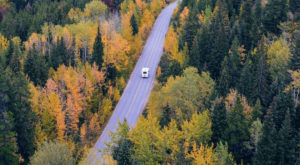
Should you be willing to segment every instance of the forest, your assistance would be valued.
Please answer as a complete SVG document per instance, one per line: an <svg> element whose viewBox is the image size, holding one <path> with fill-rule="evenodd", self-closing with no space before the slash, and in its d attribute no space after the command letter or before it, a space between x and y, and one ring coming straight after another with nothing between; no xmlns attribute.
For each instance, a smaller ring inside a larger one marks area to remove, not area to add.
<svg viewBox="0 0 300 165"><path fill-rule="evenodd" d="M296 165L300 163L300 0L181 0L174 12L164 45L164 51L157 72L155 84L147 105L135 127L130 128L126 121L120 122L116 132L111 132L111 142L106 144L105 155L97 164L119 165L142 164L164 164L227 165L242 164L265 165ZM150 33L155 20L163 8L175 0L0 0L0 165L91 164L84 160L103 130L120 98L137 60Z"/></svg>

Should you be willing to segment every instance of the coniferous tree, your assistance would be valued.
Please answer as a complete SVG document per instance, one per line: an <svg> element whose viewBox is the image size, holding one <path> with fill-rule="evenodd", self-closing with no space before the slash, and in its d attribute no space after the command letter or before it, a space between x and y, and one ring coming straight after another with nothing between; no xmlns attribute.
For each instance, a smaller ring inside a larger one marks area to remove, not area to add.
<svg viewBox="0 0 300 165"><path fill-rule="evenodd" d="M13 72L17 72L21 71L21 66L20 59L19 55L17 51L14 51L14 52L11 59L9 63L9 65Z"/></svg>
<svg viewBox="0 0 300 165"><path fill-rule="evenodd" d="M208 62L209 58L208 59L210 52L211 48L210 39L210 33L209 28L205 27L203 27L199 29L196 36L195 37L191 51L189 51L189 65L196 67L199 71L205 71L207 62Z"/></svg>
<svg viewBox="0 0 300 165"><path fill-rule="evenodd" d="M138 27L135 15L133 13L130 20L130 24L132 28L132 34L135 35L138 33Z"/></svg>
<svg viewBox="0 0 300 165"><path fill-rule="evenodd" d="M275 96L271 104L271 110L272 114L271 114L276 130L279 131L281 127L283 120L284 122L286 111L288 110L292 113L294 113L294 102L290 93L284 93L282 92Z"/></svg>
<svg viewBox="0 0 300 165"><path fill-rule="evenodd" d="M294 164L296 160L296 156L297 144L294 138L294 132L293 128L291 124L291 117L289 111L290 110L288 110L285 115L285 119L282 124L282 126L278 134L278 140L277 144L278 149L277 156L277 162L279 162L279 164Z"/></svg>
<svg viewBox="0 0 300 165"><path fill-rule="evenodd" d="M120 7L121 3L125 0L112 0L112 4L113 2L114 9L119 10L120 10Z"/></svg>
<svg viewBox="0 0 300 165"><path fill-rule="evenodd" d="M300 8L300 1L296 0L289 0L289 9L293 12L297 11L296 10Z"/></svg>
<svg viewBox="0 0 300 165"><path fill-rule="evenodd" d="M226 110L225 105L223 101L219 102L221 103L216 103L216 105L215 105L211 115L212 125L212 130L213 134L212 137L212 141L215 145L216 144L220 141L223 141L225 137L224 138L224 133L227 127L226 112Z"/></svg>
<svg viewBox="0 0 300 165"><path fill-rule="evenodd" d="M118 144L118 146L113 149L113 157L118 163L116 164L121 165L129 165L133 163L133 159L132 161L131 156L133 151L132 150L133 145L131 141L126 138L123 138Z"/></svg>
<svg viewBox="0 0 300 165"><path fill-rule="evenodd" d="M61 36L60 42L57 48L60 58L61 57L63 64L67 66L69 61L68 59L68 55L66 46L64 40L63 36L62 38Z"/></svg>
<svg viewBox="0 0 300 165"><path fill-rule="evenodd" d="M50 57L51 57L51 62L52 66L55 70L62 64L66 62L65 57L66 59L66 48L64 44L63 38L60 39L58 36L56 44L52 45Z"/></svg>
<svg viewBox="0 0 300 165"><path fill-rule="evenodd" d="M29 157L33 154L34 150L34 128L35 114L32 112L29 100L31 96L28 87L28 82L25 76L21 73L13 73L7 69L5 75L9 83L8 85L9 89L8 94L8 112L12 114L15 123L14 130L17 134L17 144L19 149L18 151L21 155L26 164L29 160Z"/></svg>
<svg viewBox="0 0 300 165"><path fill-rule="evenodd" d="M129 127L127 122L126 119L125 119L122 124L119 120L118 126L116 129L116 131L110 134L111 142L106 144L108 149L112 154L113 158L116 160L118 165L129 165L133 163L132 157L133 153L133 148L132 150L133 144L129 139L128 136L129 131Z"/></svg>
<svg viewBox="0 0 300 165"><path fill-rule="evenodd" d="M266 106L272 101L268 100L269 84L271 84L271 79L269 70L269 66L267 62L267 48L265 45L265 41L264 36L259 43L256 51L255 54L254 61L253 59L255 70L254 74L255 80L255 84L254 89L255 89L252 93L251 97L249 98L249 102L253 105L258 98L261 100L261 104L265 106Z"/></svg>
<svg viewBox="0 0 300 165"><path fill-rule="evenodd" d="M7 109L8 99L7 93L9 89L7 85L5 74L1 66L0 69L0 147L0 164L3 165L8 164L15 165L19 164L19 158L17 154L17 146L15 138L16 138L16 134L13 130L14 123L13 122L11 113L8 113L6 109Z"/></svg>
<svg viewBox="0 0 300 165"><path fill-rule="evenodd" d="M277 164L276 159L276 152L277 154L276 147L277 149L276 140L277 134L274 125L270 112L267 112L269 113L265 116L265 120L263 126L263 134L259 142L258 143L257 150L253 158L253 164L258 165L272 165Z"/></svg>
<svg viewBox="0 0 300 165"><path fill-rule="evenodd" d="M252 121L254 121L258 119L260 119L261 121L263 114L263 113L261 109L263 109L261 107L261 103L259 99L258 98L254 107L253 106L252 117Z"/></svg>
<svg viewBox="0 0 300 165"><path fill-rule="evenodd" d="M208 56L209 60L208 64L207 62L208 69L211 73L211 77L215 79L219 77L221 65L222 61L224 58L228 53L229 47L228 42L229 44L229 20L227 11L223 0L218 0L213 15L212 22L210 27L212 36L211 37L211 42L212 48L211 48Z"/></svg>
<svg viewBox="0 0 300 165"><path fill-rule="evenodd" d="M108 82L111 81L114 85L114 82L117 76L117 70L115 66L113 66L115 65L111 63L107 65L106 68L106 80L104 81Z"/></svg>
<svg viewBox="0 0 300 165"><path fill-rule="evenodd" d="M249 136L248 124L247 120L243 111L243 108L240 97L237 97L236 100L235 106L232 111L228 114L227 120L227 124L228 126L225 131L225 136L229 146L230 151L232 152L234 156L237 163L240 163L242 159L246 163L245 157L246 159L244 142L248 141L250 134Z"/></svg>
<svg viewBox="0 0 300 165"><path fill-rule="evenodd" d="M244 45L245 49L248 51L251 49L252 45L252 34L251 30L254 28L252 28L254 21L252 15L252 0L246 0L243 4L241 8L242 9L239 18L240 32L241 44Z"/></svg>
<svg viewBox="0 0 300 165"><path fill-rule="evenodd" d="M300 105L298 105L295 110L296 112L295 111L295 116L294 120L295 130L299 130L300 128L300 119L299 121L300 115Z"/></svg>
<svg viewBox="0 0 300 165"><path fill-rule="evenodd" d="M264 27L267 32L271 32L278 35L280 32L280 28L279 30L278 25L282 22L286 21L287 17L287 12L288 8L287 4L287 0L269 0L265 8L264 12L263 23Z"/></svg>
<svg viewBox="0 0 300 165"><path fill-rule="evenodd" d="M295 44L293 54L291 61L291 64L290 65L292 70L296 70L300 69L300 30L296 30L298 31L295 31L294 36L294 46Z"/></svg>
<svg viewBox="0 0 300 165"><path fill-rule="evenodd" d="M34 45L33 48L33 49L29 51L24 65L24 73L28 75L31 81L33 81L35 85L39 85L43 86L46 82L48 78L48 66L46 63L45 57L41 55L38 55L37 51L36 50Z"/></svg>
<svg viewBox="0 0 300 165"><path fill-rule="evenodd" d="M171 119L171 110L168 104L162 109L162 115L161 115L159 123L162 129L165 125L166 126L170 123Z"/></svg>
<svg viewBox="0 0 300 165"><path fill-rule="evenodd" d="M217 90L220 96L225 97L226 97L226 96L229 92L230 86L230 82L233 80L230 74L229 75L230 68L228 68L229 65L228 58L226 55L222 63L222 69L220 75L220 77L217 84Z"/></svg>
<svg viewBox="0 0 300 165"><path fill-rule="evenodd" d="M253 60L251 58L247 58L247 59L241 72L241 73L238 86L238 91L243 95L247 97L247 98L249 102L249 99L252 95L253 91L255 91L255 68L253 66Z"/></svg>
<svg viewBox="0 0 300 165"><path fill-rule="evenodd" d="M103 61L104 52L103 50L103 46L100 30L100 29L98 26L97 36L96 36L93 48L92 61L93 64L94 62L98 65L99 69L101 69Z"/></svg>
<svg viewBox="0 0 300 165"><path fill-rule="evenodd" d="M189 14L187 18L186 23L187 24L183 25L183 29L181 38L180 43L180 48L183 48L186 43L190 51L191 50L193 43L195 35L196 36L198 28L199 28L199 22L196 18L198 13L199 13L198 8L195 6L191 6L193 7L189 8L190 10Z"/></svg>
<svg viewBox="0 0 300 165"><path fill-rule="evenodd" d="M9 66L10 62L12 59L12 58L14 51L14 45L12 40L10 40L9 43L9 45L6 52L5 59L6 62L5 63L6 67Z"/></svg>

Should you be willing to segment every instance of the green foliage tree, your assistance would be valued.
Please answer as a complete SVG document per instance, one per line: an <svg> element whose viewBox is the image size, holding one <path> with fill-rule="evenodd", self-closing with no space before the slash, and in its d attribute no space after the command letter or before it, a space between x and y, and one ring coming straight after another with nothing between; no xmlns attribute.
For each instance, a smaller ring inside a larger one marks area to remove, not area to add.
<svg viewBox="0 0 300 165"><path fill-rule="evenodd" d="M107 150L111 152L114 159L117 161L118 165L125 165L132 164L133 160L131 158L132 154L133 156L132 145L133 145L131 141L128 138L129 127L127 122L126 119L121 123L119 120L118 125L118 127L117 127L115 132L112 132L110 133L110 137L111 141L110 142L106 144L107 148Z"/></svg>
<svg viewBox="0 0 300 165"><path fill-rule="evenodd" d="M171 110L168 104L164 107L163 107L162 111L162 115L161 115L159 123L162 128L165 126L166 126L170 123L171 119L171 114L170 116Z"/></svg>
<svg viewBox="0 0 300 165"><path fill-rule="evenodd" d="M296 0L289 0L289 9L293 12L294 12L298 9L300 8L300 2Z"/></svg>
<svg viewBox="0 0 300 165"><path fill-rule="evenodd" d="M294 164L297 156L296 153L297 148L297 144L294 137L294 130L291 124L291 119L289 110L286 111L284 122L283 120L282 126L278 133L278 139L277 146L278 144L277 161L281 164Z"/></svg>
<svg viewBox="0 0 300 165"><path fill-rule="evenodd" d="M259 141L260 141L263 131L262 133L262 128L263 126L260 120L261 119L256 119L258 120L253 121L249 130L250 134L250 139L249 146L246 146L250 149L256 152L257 150L257 146Z"/></svg>
<svg viewBox="0 0 300 165"><path fill-rule="evenodd" d="M191 6L189 14L187 18L186 23L187 24L183 25L183 29L179 47L182 48L183 48L186 43L190 51L191 50L194 39L195 35L196 36L198 28L199 28L199 21L196 19L194 18L197 18L197 14L199 13L198 8L195 6Z"/></svg>
<svg viewBox="0 0 300 165"><path fill-rule="evenodd" d="M229 67L229 63L228 58L229 57L225 56L223 61L222 64L222 69L221 71L219 80L216 82L218 82L216 86L217 86L217 90L219 95L223 97L227 97L226 96L229 92L230 88L231 80L233 80L229 72L230 68L227 67Z"/></svg>
<svg viewBox="0 0 300 165"><path fill-rule="evenodd" d="M130 20L130 24L132 28L132 34L135 35L138 33L138 26L136 18L134 14L133 13Z"/></svg>
<svg viewBox="0 0 300 165"><path fill-rule="evenodd" d="M48 78L48 66L46 63L45 56L41 55L38 55L38 53L35 48L35 46L33 46L33 49L29 51L27 57L25 61L24 68L24 73L28 75L31 81L33 81L35 85L38 85L43 86L46 82Z"/></svg>
<svg viewBox="0 0 300 165"><path fill-rule="evenodd" d="M287 12L288 8L287 3L288 5L287 0L269 0L264 10L263 23L264 27L267 32L271 32L278 35L280 32L280 28L279 30L278 25L282 22L286 21L287 17Z"/></svg>
<svg viewBox="0 0 300 165"><path fill-rule="evenodd" d="M229 146L229 150L233 153L235 160L239 163L243 160L246 162L244 153L245 149L244 143L249 140L248 122L243 111L243 104L242 106L240 97L237 97L236 100L235 106L228 115L227 120L227 124L228 126L225 131L225 136Z"/></svg>
<svg viewBox="0 0 300 165"><path fill-rule="evenodd" d="M259 99L258 98L254 107L253 106L252 117L252 121L254 121L258 119L262 119L263 115L262 108L261 107L261 103Z"/></svg>
<svg viewBox="0 0 300 165"><path fill-rule="evenodd" d="M8 101L7 105L8 113L11 113L14 120L14 127L13 131L17 133L17 137L18 153L20 153L25 162L28 163L29 157L33 154L34 150L34 128L35 114L32 112L29 99L30 99L30 93L28 89L28 81L25 76L21 73L13 73L8 69L6 69L5 74L8 84L9 89L7 93Z"/></svg>
<svg viewBox="0 0 300 165"><path fill-rule="evenodd" d="M298 30L294 32L294 47L293 54L291 58L291 61L290 66L292 70L296 70L300 69L300 30Z"/></svg>
<svg viewBox="0 0 300 165"><path fill-rule="evenodd" d="M213 159L213 163L217 165L231 165L235 164L233 157L231 153L229 153L228 148L228 147L227 143L223 144L221 141L220 144L219 142L214 150Z"/></svg>
<svg viewBox="0 0 300 165"><path fill-rule="evenodd" d="M212 49L211 42L211 37L210 32L208 27L203 27L198 30L198 31L193 42L193 44L191 49L189 52L189 60L188 64L191 66L195 67L200 71L207 71L207 63L209 63L209 58L210 50Z"/></svg>
<svg viewBox="0 0 300 165"><path fill-rule="evenodd" d="M72 151L69 148L69 146L63 143L58 141L54 142L49 142L45 141L42 145L39 146L37 151L35 153L30 159L30 164L32 165L51 164L56 164L73 165L75 164L75 160L72 155Z"/></svg>
<svg viewBox="0 0 300 165"><path fill-rule="evenodd" d="M55 44L52 45L50 57L51 61L51 66L56 70L59 66L63 64L68 65L69 61L67 57L67 50L64 41L63 37L59 38L57 38L56 46Z"/></svg>
<svg viewBox="0 0 300 165"><path fill-rule="evenodd" d="M273 137L277 137L276 131L274 125L270 112L269 111L265 118L265 120L263 126L263 133L261 138L257 146L257 151L256 151L253 159L253 163L256 165L273 165L277 163L276 160L276 155L277 151L276 149L277 147L276 142L276 138Z"/></svg>
<svg viewBox="0 0 300 165"><path fill-rule="evenodd" d="M7 108L8 98L7 93L9 89L7 85L5 74L1 66L0 77L0 147L0 165L4 165L8 164L15 165L19 164L19 158L17 154L17 149L18 151L16 140L16 133L14 130L14 125L13 121L12 114L7 112Z"/></svg>
<svg viewBox="0 0 300 165"><path fill-rule="evenodd" d="M100 30L99 26L98 28L97 35L95 39L94 46L93 45L92 61L90 62L94 63L95 62L99 67L99 69L101 69L103 61L104 52L103 50L103 46Z"/></svg>
<svg viewBox="0 0 300 165"><path fill-rule="evenodd" d="M221 1L217 1L217 3L213 13L210 29L211 31L211 43L210 43L212 46L209 53L208 58L209 59L207 65L208 69L210 72L213 79L214 79L218 78L220 73L222 61L227 54L228 54L229 46L229 21L228 14L224 1L219 0Z"/></svg>
<svg viewBox="0 0 300 165"><path fill-rule="evenodd" d="M271 114L276 130L279 131L281 127L283 120L284 122L285 116L285 115L287 111L288 110L293 113L294 111L294 102L290 94L291 93L284 93L282 92L275 96L270 106L272 114Z"/></svg>
<svg viewBox="0 0 300 165"><path fill-rule="evenodd" d="M224 138L224 133L227 127L226 112L226 110L225 105L223 101L219 102L221 103L216 103L216 105L214 105L214 108L212 112L211 111L212 129L213 134L212 137L212 141L215 145L216 144L220 141L223 141L225 137Z"/></svg>
<svg viewBox="0 0 300 165"><path fill-rule="evenodd" d="M254 23L254 20L252 14L252 9L253 3L252 5L252 0L247 0L243 2L241 9L240 16L239 15L240 38L241 44L244 45L244 46L246 50L250 50L252 46L252 36L253 32L250 30L253 30L252 26L254 26L253 21Z"/></svg>

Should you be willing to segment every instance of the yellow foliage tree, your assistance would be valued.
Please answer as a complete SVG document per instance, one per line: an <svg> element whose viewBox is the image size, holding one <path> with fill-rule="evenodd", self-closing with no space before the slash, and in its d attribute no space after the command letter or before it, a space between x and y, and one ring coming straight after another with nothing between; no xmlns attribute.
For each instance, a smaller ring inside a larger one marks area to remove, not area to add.
<svg viewBox="0 0 300 165"><path fill-rule="evenodd" d="M193 162L193 164L198 165L213 165L213 146L210 147L206 145L202 145L202 143L199 148L197 146L195 142L193 145L193 149L190 153L186 153L186 158L192 158Z"/></svg>
<svg viewBox="0 0 300 165"><path fill-rule="evenodd" d="M163 160L164 152L164 150L159 140L161 135L160 127L157 118L152 117L150 113L147 119L142 116L139 119L136 126L132 130L129 134L129 139L133 142L134 146L133 148L134 152L134 157L138 162L140 164L157 164Z"/></svg>
<svg viewBox="0 0 300 165"><path fill-rule="evenodd" d="M211 126L212 124L211 120L210 120L208 111L204 111L204 112L199 114L195 113L192 116L191 120L189 121L185 121L182 126L182 130L185 137L186 142L190 143L191 142L195 142L198 144L203 143L201 144L206 144L210 141L212 134Z"/></svg>
<svg viewBox="0 0 300 165"><path fill-rule="evenodd" d="M0 50L4 50L8 47L9 43L7 39L0 33Z"/></svg>
<svg viewBox="0 0 300 165"><path fill-rule="evenodd" d="M186 57L185 57L183 52L179 52L179 46L178 35L174 30L173 26L170 26L169 30L166 36L164 47L164 50L170 60L175 60L179 62L181 66L183 66L186 60Z"/></svg>

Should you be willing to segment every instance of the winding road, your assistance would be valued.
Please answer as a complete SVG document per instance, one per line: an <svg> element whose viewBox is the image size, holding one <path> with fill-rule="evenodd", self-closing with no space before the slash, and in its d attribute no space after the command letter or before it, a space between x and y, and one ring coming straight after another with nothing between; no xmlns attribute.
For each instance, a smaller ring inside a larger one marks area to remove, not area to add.
<svg viewBox="0 0 300 165"><path fill-rule="evenodd" d="M142 53L132 73L125 89L110 119L100 137L96 143L93 149L92 153L90 153L87 159L89 162L93 163L100 159L102 154L97 151L104 149L105 145L104 142L109 142L109 132L114 131L118 124L118 120L123 121L125 117L130 127L134 127L138 119L145 107L154 84L156 71L163 51L163 47L166 34L168 30L172 14L177 5L177 1L171 4L162 10L160 14L157 18L150 35L145 45ZM141 72L143 67L147 67L150 68L148 78L141 78Z"/></svg>

